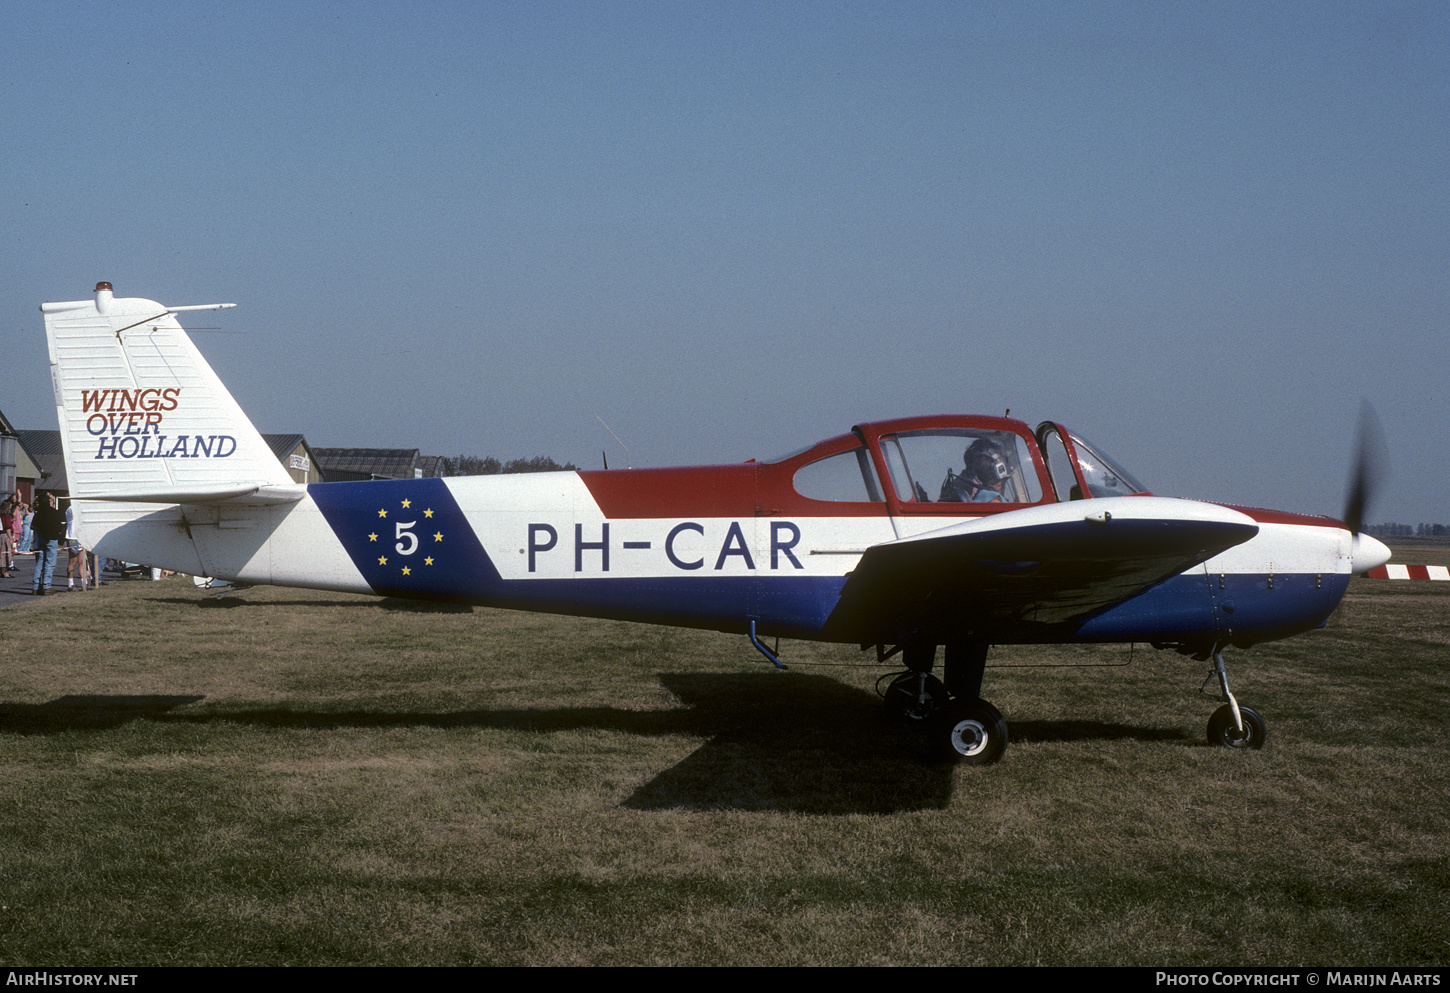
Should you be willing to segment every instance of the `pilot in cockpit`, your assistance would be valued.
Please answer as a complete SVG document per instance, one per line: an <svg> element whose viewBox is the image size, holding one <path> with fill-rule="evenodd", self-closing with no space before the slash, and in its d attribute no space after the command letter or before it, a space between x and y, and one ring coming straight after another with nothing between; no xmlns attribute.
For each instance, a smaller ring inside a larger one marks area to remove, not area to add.
<svg viewBox="0 0 1450 993"><path fill-rule="evenodd" d="M1003 500L1002 491L1010 473L1007 461L996 444L988 438L980 438L967 448L963 456L965 469L958 475L949 468L938 499L944 502L999 502Z"/></svg>

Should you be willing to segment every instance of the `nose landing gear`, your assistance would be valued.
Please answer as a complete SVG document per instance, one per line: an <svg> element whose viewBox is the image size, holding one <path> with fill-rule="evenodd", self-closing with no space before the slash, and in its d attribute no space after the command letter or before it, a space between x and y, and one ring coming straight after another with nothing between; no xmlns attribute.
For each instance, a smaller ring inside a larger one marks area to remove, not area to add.
<svg viewBox="0 0 1450 993"><path fill-rule="evenodd" d="M1210 744L1233 749L1261 749L1266 738L1266 721L1256 710L1239 704L1228 687L1225 665L1222 652L1216 649L1213 653L1214 669L1205 681L1205 687L1216 678L1227 703L1216 710L1208 722L1207 737Z"/></svg>

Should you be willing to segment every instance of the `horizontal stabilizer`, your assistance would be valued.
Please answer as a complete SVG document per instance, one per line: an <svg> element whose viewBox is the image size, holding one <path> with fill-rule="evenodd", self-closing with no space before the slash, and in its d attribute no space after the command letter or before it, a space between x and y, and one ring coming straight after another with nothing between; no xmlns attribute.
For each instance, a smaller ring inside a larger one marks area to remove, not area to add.
<svg viewBox="0 0 1450 993"><path fill-rule="evenodd" d="M119 492L90 494L84 499L96 501L159 504L198 504L227 503L244 506L262 506L295 503L303 499L306 494L306 485L294 484L289 486L269 485L255 485L209 490L161 490L150 492Z"/></svg>

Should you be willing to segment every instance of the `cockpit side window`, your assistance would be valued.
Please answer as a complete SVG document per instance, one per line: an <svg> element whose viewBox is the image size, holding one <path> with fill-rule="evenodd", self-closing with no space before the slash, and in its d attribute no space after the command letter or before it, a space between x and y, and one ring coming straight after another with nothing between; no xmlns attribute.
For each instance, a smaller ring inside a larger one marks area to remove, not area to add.
<svg viewBox="0 0 1450 993"><path fill-rule="evenodd" d="M922 503L1036 503L1042 498L1041 488L1026 440L1013 432L966 429L935 429L884 436L880 443L897 497L903 501Z"/></svg>
<svg viewBox="0 0 1450 993"><path fill-rule="evenodd" d="M867 449L863 446L811 462L795 472L793 479L793 486L800 495L816 500L836 502L883 502L882 491Z"/></svg>

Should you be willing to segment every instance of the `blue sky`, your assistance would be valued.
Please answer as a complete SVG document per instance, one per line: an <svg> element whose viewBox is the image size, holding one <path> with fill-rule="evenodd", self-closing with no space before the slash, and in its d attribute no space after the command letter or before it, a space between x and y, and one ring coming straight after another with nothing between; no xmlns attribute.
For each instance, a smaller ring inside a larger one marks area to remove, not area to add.
<svg viewBox="0 0 1450 993"><path fill-rule="evenodd" d="M626 461L600 417L627 443L634 466L735 461L787 451L869 419L950 411L1060 420L1098 442L1159 493L1338 515L1361 395L1377 405L1395 471L1371 510L1371 520L1450 521L1446 334L1450 303L1450 7L1436 3L783 3L229 3L48 3L6 6L0 41L0 308L10 369L0 406L19 427L55 427L38 303L86 297L97 280L170 305L236 301L237 310L193 316L201 347L263 432L303 432L314 446L417 447L431 454L549 455L589 467Z"/></svg>

